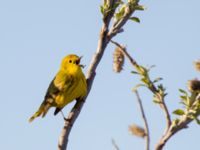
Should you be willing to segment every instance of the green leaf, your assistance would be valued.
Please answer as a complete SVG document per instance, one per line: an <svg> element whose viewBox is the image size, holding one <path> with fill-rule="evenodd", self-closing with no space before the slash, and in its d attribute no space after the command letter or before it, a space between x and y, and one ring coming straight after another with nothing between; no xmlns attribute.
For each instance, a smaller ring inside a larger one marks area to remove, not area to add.
<svg viewBox="0 0 200 150"><path fill-rule="evenodd" d="M135 22L140 23L140 19L137 17L130 17L129 19Z"/></svg>
<svg viewBox="0 0 200 150"><path fill-rule="evenodd" d="M200 125L200 120L197 118L195 118L196 123L199 125Z"/></svg>
<svg viewBox="0 0 200 150"><path fill-rule="evenodd" d="M141 66L137 66L136 68L139 74L143 75L143 76L147 74L147 69L145 67Z"/></svg>
<svg viewBox="0 0 200 150"><path fill-rule="evenodd" d="M126 5L124 5L120 8L119 12L115 13L115 16L117 20L119 20L124 16Z"/></svg>
<svg viewBox="0 0 200 150"><path fill-rule="evenodd" d="M103 15L104 15L104 7L102 6L100 6L100 10Z"/></svg>
<svg viewBox="0 0 200 150"><path fill-rule="evenodd" d="M189 98L186 96L185 96L181 95L180 98L184 101L185 101Z"/></svg>
<svg viewBox="0 0 200 150"><path fill-rule="evenodd" d="M183 97L183 95L181 96L180 97L182 101L184 105L185 103L185 106L189 106L188 107L190 106L190 101L189 97L184 95Z"/></svg>
<svg viewBox="0 0 200 150"><path fill-rule="evenodd" d="M180 92L184 94L187 95L187 92L182 89L179 89L179 93Z"/></svg>
<svg viewBox="0 0 200 150"><path fill-rule="evenodd" d="M154 83L158 82L164 79L160 77L159 77L157 78L152 82Z"/></svg>
<svg viewBox="0 0 200 150"><path fill-rule="evenodd" d="M178 109L173 112L173 113L177 115L180 115L181 116L185 114L185 112L183 110L179 109Z"/></svg>
<svg viewBox="0 0 200 150"><path fill-rule="evenodd" d="M135 74L139 74L139 73L135 71L131 71L131 73Z"/></svg>
<svg viewBox="0 0 200 150"><path fill-rule="evenodd" d="M161 102L159 100L155 99L153 99L153 102L157 104L160 104Z"/></svg>
<svg viewBox="0 0 200 150"><path fill-rule="evenodd" d="M118 7L120 7L118 6L125 3L123 1L119 1L115 3L113 7L115 9Z"/></svg>
<svg viewBox="0 0 200 150"><path fill-rule="evenodd" d="M149 71L151 70L151 69L156 67L156 65L152 65L146 69Z"/></svg>
<svg viewBox="0 0 200 150"><path fill-rule="evenodd" d="M146 6L139 5L135 6L135 10L138 10L143 11L147 8L144 7Z"/></svg>
<svg viewBox="0 0 200 150"><path fill-rule="evenodd" d="M166 89L164 87L162 84L159 84L157 87L159 91L162 91L164 93Z"/></svg>

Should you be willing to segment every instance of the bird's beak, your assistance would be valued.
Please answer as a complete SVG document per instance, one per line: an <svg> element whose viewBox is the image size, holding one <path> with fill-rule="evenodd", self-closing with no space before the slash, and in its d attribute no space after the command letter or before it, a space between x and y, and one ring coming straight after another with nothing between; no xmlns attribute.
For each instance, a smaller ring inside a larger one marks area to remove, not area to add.
<svg viewBox="0 0 200 150"><path fill-rule="evenodd" d="M80 67L83 68L85 67L85 65L79 64ZM84 56L80 56L79 59L79 63L83 57Z"/></svg>

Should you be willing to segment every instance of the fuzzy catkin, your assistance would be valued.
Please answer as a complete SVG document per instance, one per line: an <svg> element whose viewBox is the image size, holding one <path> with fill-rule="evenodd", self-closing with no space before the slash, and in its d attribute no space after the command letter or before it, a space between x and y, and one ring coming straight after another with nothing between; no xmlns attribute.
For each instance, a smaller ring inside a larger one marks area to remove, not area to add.
<svg viewBox="0 0 200 150"><path fill-rule="evenodd" d="M200 81L197 79L192 79L194 80L189 80L187 84L188 88L189 91L192 92L200 92Z"/></svg>
<svg viewBox="0 0 200 150"><path fill-rule="evenodd" d="M196 70L199 71L200 71L200 60L196 61L195 60L194 65Z"/></svg>
<svg viewBox="0 0 200 150"><path fill-rule="evenodd" d="M123 70L124 60L124 55L122 51L121 51L119 47L116 47L114 52L113 55L113 68L114 72L119 73Z"/></svg>
<svg viewBox="0 0 200 150"><path fill-rule="evenodd" d="M133 135L137 136L138 137L144 138L146 136L146 132L145 132L144 128L141 127L137 125L133 124L134 125L129 126L129 132Z"/></svg>

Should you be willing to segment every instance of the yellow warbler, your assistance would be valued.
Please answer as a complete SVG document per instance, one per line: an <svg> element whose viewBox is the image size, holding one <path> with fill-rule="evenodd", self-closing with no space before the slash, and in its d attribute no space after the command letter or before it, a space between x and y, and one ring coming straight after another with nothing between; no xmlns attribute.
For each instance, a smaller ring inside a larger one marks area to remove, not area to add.
<svg viewBox="0 0 200 150"><path fill-rule="evenodd" d="M61 111L64 106L76 99L78 99L82 98L86 95L87 91L87 88L86 79L81 69L82 65L80 65L80 61L81 57L79 57L73 54L67 56L63 59L59 70L55 77L50 84L45 96L43 103L41 105L38 110L29 120L29 122L32 122L35 118L40 116L44 117L48 111L50 107L56 107L54 114L55 115L60 111Z"/></svg>

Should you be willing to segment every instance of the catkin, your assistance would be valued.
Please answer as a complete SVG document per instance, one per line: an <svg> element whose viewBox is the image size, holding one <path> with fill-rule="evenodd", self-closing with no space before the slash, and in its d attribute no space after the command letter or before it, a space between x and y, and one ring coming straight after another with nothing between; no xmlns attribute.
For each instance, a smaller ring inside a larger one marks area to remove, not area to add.
<svg viewBox="0 0 200 150"><path fill-rule="evenodd" d="M116 47L114 52L113 55L113 68L114 72L118 73L122 72L120 71L123 70L124 60L124 55L122 51L121 51L119 47Z"/></svg>
<svg viewBox="0 0 200 150"><path fill-rule="evenodd" d="M134 125L129 126L129 132L133 135L143 138L146 136L146 132L145 132L144 128L141 127L137 125L133 124Z"/></svg>
<svg viewBox="0 0 200 150"><path fill-rule="evenodd" d="M188 88L189 91L194 92L200 92L200 81L197 79L192 79L194 80L189 80L187 84Z"/></svg>
<svg viewBox="0 0 200 150"><path fill-rule="evenodd" d="M200 71L200 60L196 61L195 60L194 65L196 70L199 71Z"/></svg>

